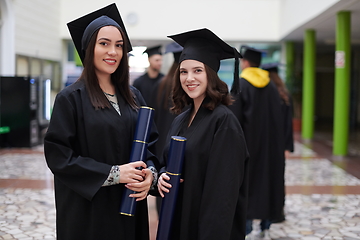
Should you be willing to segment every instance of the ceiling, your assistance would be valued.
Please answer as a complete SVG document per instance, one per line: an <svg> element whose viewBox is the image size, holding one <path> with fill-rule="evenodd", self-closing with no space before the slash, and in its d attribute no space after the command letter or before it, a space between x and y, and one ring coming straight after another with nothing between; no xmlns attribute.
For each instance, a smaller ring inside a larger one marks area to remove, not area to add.
<svg viewBox="0 0 360 240"><path fill-rule="evenodd" d="M316 32L316 37L318 42L326 44L335 44L336 31L336 27L337 13L340 11L351 11L351 38L352 44L360 44L360 0L342 0L337 3L330 8L326 11L316 17L293 31L281 40L303 41L305 29L314 29Z"/></svg>
<svg viewBox="0 0 360 240"><path fill-rule="evenodd" d="M337 12L341 11L351 11L351 42L356 45L360 45L360 0L339 0L338 2L318 16L304 24L280 39L278 41L288 41L303 42L305 30L310 29L314 29L316 32L316 39L319 44L330 45L335 45L336 29ZM170 39L162 40L155 39L153 40L141 40L131 39L132 45L135 46L146 46L165 45L171 42ZM229 42L230 44L233 42Z"/></svg>

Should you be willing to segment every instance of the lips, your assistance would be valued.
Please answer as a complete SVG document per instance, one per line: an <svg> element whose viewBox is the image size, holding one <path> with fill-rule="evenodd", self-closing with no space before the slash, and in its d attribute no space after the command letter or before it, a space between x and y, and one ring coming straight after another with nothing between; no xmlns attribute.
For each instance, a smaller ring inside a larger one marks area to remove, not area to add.
<svg viewBox="0 0 360 240"><path fill-rule="evenodd" d="M105 62L110 65L114 65L116 62L116 60L114 59L104 59L104 63Z"/></svg>
<svg viewBox="0 0 360 240"><path fill-rule="evenodd" d="M187 85L188 90L191 91L195 90L199 85L200 84L190 84L192 85Z"/></svg>

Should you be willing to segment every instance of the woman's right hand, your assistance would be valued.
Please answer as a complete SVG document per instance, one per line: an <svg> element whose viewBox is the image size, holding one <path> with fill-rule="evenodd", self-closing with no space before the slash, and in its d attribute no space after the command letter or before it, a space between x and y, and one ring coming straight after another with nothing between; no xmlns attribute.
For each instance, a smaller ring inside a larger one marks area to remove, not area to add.
<svg viewBox="0 0 360 240"><path fill-rule="evenodd" d="M120 170L120 183L135 183L142 182L145 178L145 173L140 169L148 167L147 166L145 162L141 161L135 161L137 162L133 162L126 164L124 164L119 166Z"/></svg>
<svg viewBox="0 0 360 240"><path fill-rule="evenodd" d="M169 190L172 186L171 184L167 182L168 180L169 182L170 178L166 173L162 173L159 178L158 181L158 185L157 183L159 194L160 192L161 197L164 197L164 192L168 193L171 190Z"/></svg>

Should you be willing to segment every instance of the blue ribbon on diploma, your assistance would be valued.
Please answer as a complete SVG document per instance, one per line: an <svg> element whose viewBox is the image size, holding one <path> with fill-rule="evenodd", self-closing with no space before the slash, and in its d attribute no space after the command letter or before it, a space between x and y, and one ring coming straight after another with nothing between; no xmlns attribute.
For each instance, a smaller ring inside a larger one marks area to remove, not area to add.
<svg viewBox="0 0 360 240"><path fill-rule="evenodd" d="M166 170L166 174L170 177L169 183L173 186L168 193L164 193L164 197L162 201L161 211L160 212L158 228L157 233L157 240L168 240L171 229L173 216L175 211L176 201L179 189L184 155L185 154L186 138L178 136L172 136L171 139Z"/></svg>
<svg viewBox="0 0 360 240"><path fill-rule="evenodd" d="M135 132L130 158L130 162L141 161L145 161L147 156L147 148L150 135L151 127L153 121L154 109L149 107L141 106L139 110ZM137 192L135 192L129 189L125 188L122 198L120 209L120 214L130 216L134 216L136 209L136 199L128 195L133 194Z"/></svg>

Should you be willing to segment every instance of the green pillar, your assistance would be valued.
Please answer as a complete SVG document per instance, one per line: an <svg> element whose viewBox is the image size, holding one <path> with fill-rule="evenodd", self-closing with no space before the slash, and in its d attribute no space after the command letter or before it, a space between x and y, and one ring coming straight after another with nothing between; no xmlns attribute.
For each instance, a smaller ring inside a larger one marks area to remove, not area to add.
<svg viewBox="0 0 360 240"><path fill-rule="evenodd" d="M316 53L316 35L314 30L309 29L305 31L304 47L303 70L303 84L302 103L303 101L302 110L302 138L307 139L312 139L314 130L314 120L315 98L315 75Z"/></svg>
<svg viewBox="0 0 360 240"><path fill-rule="evenodd" d="M351 14L347 11L342 11L337 14L336 35L336 43L335 66L335 89L334 112L334 119L333 152L334 155L342 156L346 155L348 150L349 112L350 85L351 43L350 41L351 37Z"/></svg>

